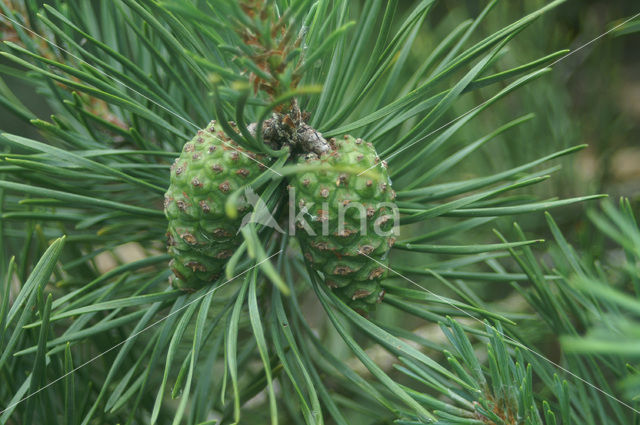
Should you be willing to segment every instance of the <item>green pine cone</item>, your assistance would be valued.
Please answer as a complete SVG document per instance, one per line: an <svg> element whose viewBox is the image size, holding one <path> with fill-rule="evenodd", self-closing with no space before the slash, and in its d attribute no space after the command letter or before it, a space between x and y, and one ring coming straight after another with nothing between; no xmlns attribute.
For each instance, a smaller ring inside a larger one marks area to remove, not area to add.
<svg viewBox="0 0 640 425"><path fill-rule="evenodd" d="M324 275L326 284L333 288L336 294L353 308L365 314L381 301L384 293L379 282L387 275L388 253L395 240L393 233L395 206L393 202L395 194L391 188L385 162L381 163L372 144L347 136L340 140L330 139L331 150L319 157L311 154L298 160L299 164L315 168L295 174L290 186L295 189L295 203L297 218L296 231L306 258L314 268Z"/></svg>
<svg viewBox="0 0 640 425"><path fill-rule="evenodd" d="M221 274L228 259L243 240L238 233L244 211L248 209L248 204L241 202L238 208L238 217L231 219L225 212L225 201L234 191L250 182L262 172L264 166L260 164L263 158L240 147L221 131L216 132L212 121L207 128L199 131L195 137L184 145L181 155L177 158L171 168L170 185L165 195L164 208L165 214L169 222L167 234L168 242L168 251L172 258L170 266L175 276L172 280L173 287L185 290L196 290L211 283Z"/></svg>

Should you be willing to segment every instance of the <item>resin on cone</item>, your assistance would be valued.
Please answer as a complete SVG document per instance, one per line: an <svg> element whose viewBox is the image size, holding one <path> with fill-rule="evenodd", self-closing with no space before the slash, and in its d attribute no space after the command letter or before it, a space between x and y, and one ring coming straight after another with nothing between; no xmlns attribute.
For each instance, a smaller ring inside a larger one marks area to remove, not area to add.
<svg viewBox="0 0 640 425"><path fill-rule="evenodd" d="M296 232L306 258L313 267L324 275L325 281L341 299L354 309L365 314L385 296L380 283L387 273L388 253L395 240L392 230L395 223L393 212L393 201L396 195L391 188L386 165L379 158L372 144L349 136L330 140L331 150L321 155L309 154L299 158L298 163L310 171L303 170L292 178L291 186L295 191L295 206L297 214L306 209L296 226ZM340 216L345 217L341 223Z"/></svg>
<svg viewBox="0 0 640 425"><path fill-rule="evenodd" d="M245 203L240 203L237 217L232 219L225 212L225 202L232 193L257 177L263 170L263 158L238 146L224 132L215 130L213 121L206 129L199 130L195 137L184 145L181 155L177 158L171 168L170 185L165 195L164 206L165 214L169 222L167 234L168 242L168 251L172 258L170 266L174 274L172 285L177 288L185 290L196 290L211 283L220 276L228 259L242 241L242 236L237 233L242 221L242 213L250 207Z"/></svg>

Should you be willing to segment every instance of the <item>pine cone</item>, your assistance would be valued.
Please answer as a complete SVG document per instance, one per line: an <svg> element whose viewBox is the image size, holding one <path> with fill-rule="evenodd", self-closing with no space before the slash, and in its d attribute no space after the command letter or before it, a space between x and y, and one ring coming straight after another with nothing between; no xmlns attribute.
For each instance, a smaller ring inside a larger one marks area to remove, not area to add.
<svg viewBox="0 0 640 425"><path fill-rule="evenodd" d="M395 222L393 214L395 193L391 188L386 166L378 157L373 145L345 135L341 140L330 139L331 150L321 155L309 154L299 159L297 163L314 168L298 173L292 180L291 185L295 190L295 202L297 213L303 212L302 219L296 223L296 232L306 258L314 268L323 274L326 282L348 305L364 314L381 301L384 294L379 282L387 275L388 253L395 240L392 230Z"/></svg>
<svg viewBox="0 0 640 425"><path fill-rule="evenodd" d="M171 283L174 287L186 290L196 290L212 282L221 274L228 259L243 240L238 233L242 218L242 213L232 219L225 214L225 204L228 197L237 189L245 185L259 175L265 167L261 163L263 158L238 146L222 131L215 132L213 121L207 128L199 131L195 137L184 145L182 152L171 167L170 186L165 195L165 214L169 221L167 234L168 240L168 250L172 258L170 266L175 276ZM238 207L238 213L247 212L249 206L242 201Z"/></svg>

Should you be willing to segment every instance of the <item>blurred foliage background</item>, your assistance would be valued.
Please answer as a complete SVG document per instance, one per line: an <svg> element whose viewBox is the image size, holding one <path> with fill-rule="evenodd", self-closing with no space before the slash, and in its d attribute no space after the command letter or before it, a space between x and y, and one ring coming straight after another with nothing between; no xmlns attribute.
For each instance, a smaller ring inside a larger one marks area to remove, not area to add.
<svg viewBox="0 0 640 425"><path fill-rule="evenodd" d="M536 118L495 140L508 139L506 143L490 143L483 148L484 157L461 164L458 171L472 176L484 169L494 170L535 156L578 144L588 144L589 148L564 161L563 178L538 186L534 190L544 189L548 196L572 196L578 194L602 192L613 196L629 196L637 202L640 192L640 121L640 32L625 32L621 29L608 34L554 65L554 71L526 87L518 96L511 96L465 128L465 137L472 137L489 132L508 120L529 112L536 114ZM509 44L509 53L501 56L505 66L513 66L562 48L574 50L597 37L620 22L638 12L638 3L633 1L569 1L552 10ZM427 51L433 49L446 34L467 17L478 15L484 6L483 2L469 1L465 2L440 2L430 15L425 29L418 42ZM496 30L501 24L547 3L540 0L503 2L485 17L478 35ZM486 99L486 94L479 90L458 104L456 114L462 114ZM415 66L419 66L420 52L416 52Z"/></svg>
<svg viewBox="0 0 640 425"><path fill-rule="evenodd" d="M636 27L628 25L611 32L553 65L553 71L527 85L515 96L507 97L464 127L458 137L471 140L485 134L508 121L528 113L536 114L534 118L497 137L482 147L480 155L471 155L456 171L470 178L520 164L531 158L572 146L586 144L587 148L557 161L561 168L545 183L521 189L522 196L532 194L541 198L564 197L600 193L606 194L614 201L621 197L629 198L633 210L637 212L640 206L640 77L640 34ZM640 11L638 1L567 1L536 22L509 45L509 52L500 59L507 68L562 48L577 49ZM567 238L575 243L585 261L592 261L613 254L602 233L596 231L584 212L597 204L575 204L554 211L553 216ZM439 21L437 12L433 14L422 39L425 49L432 49L442 36L437 31L446 28L446 33L470 15L475 17L485 5L480 2L441 2L437 9L447 20ZM503 2L485 17L481 33L494 31L505 21L548 3L542 0L527 0L512 2ZM530 214L516 218L528 236L550 238L549 230L542 214ZM455 113L461 115L488 98L489 89L482 89L465 96L455 106ZM507 217L489 225L509 234L514 218ZM503 289L493 286L487 289L497 294L504 293Z"/></svg>
<svg viewBox="0 0 640 425"><path fill-rule="evenodd" d="M634 206L638 205L640 193L640 55L640 32L629 33L614 31L569 56L553 66L554 71L528 85L517 95L505 99L465 127L459 137L471 138L487 133L509 120L527 113L535 113L535 118L498 137L482 148L483 155L472 156L458 167L458 172L469 177L521 163L526 159L578 144L589 144L588 148L575 155L562 160L561 178L554 178L544 185L537 185L523 190L536 191L538 195L565 197L591 193L607 193L614 199L620 196L630 197ZM516 37L509 46L509 52L500 59L507 66L513 66L562 48L575 50L638 11L638 3L633 1L568 1L538 20L521 36ZM418 42L426 50L432 50L443 37L469 15L477 16L485 5L481 1L441 2L430 16L426 27ZM529 0L514 2L503 2L486 16L477 35L497 30L501 24L545 4L542 0ZM487 98L487 92L480 90L469 95L456 105L456 114L463 114ZM575 212L581 205L558 213L556 218L563 223L571 223L579 227L584 218ZM529 217L533 224L543 224L541 218ZM416 57L415 66L421 65Z"/></svg>

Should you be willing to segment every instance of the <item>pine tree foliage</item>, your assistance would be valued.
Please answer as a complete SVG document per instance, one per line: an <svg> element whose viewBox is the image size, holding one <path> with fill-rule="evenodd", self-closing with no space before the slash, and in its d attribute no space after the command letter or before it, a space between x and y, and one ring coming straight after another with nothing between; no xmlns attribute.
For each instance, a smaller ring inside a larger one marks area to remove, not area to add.
<svg viewBox="0 0 640 425"><path fill-rule="evenodd" d="M0 164L0 231L2 235L0 305L0 423L100 424L104 423L201 424L225 423L370 424L632 424L638 393L638 365L627 360L638 353L637 343L620 344L611 335L637 336L638 324L625 313L638 314L640 237L628 203L591 214L597 229L620 244L622 255L609 265L585 263L547 215L554 241L552 267L539 260L538 238L528 238L518 226L508 235L490 232L496 219L543 211L594 198L534 199L517 190L545 181L556 168L552 162L583 147L568 148L483 177L451 179L458 164L493 139L533 117L513 117L493 132L460 142L456 132L524 85L551 71L546 66L567 52L561 50L508 69L500 66L510 40L560 2L554 1L491 34L479 34L480 22L500 4L492 0L479 14L460 24L431 51L420 52L421 65L413 70L408 58L435 2L367 1L366 6L346 0L279 0L275 1L177 0L52 1L12 0L0 3L0 28L3 34L0 104L33 129L32 135L2 133L3 160ZM170 287L162 200L169 183L169 168L185 142L214 118L231 135L230 120L238 125L237 143L271 158L266 171L249 184L269 209L286 213L286 176L301 172L287 149L273 150L249 124L260 124L295 100L325 138L351 134L373 143L380 156L386 159L402 216L402 232L392 252L384 302L367 318L348 307L306 262L292 236L252 222L242 229L243 241L214 285L189 294ZM513 287L520 295L525 313L509 311L474 290L474 285ZM484 87L494 93L467 114L453 121L452 106L465 94ZM13 93L16 80L33 88L51 113L42 116ZM566 352L545 345L561 335ZM625 399L627 407L599 390Z"/></svg>

